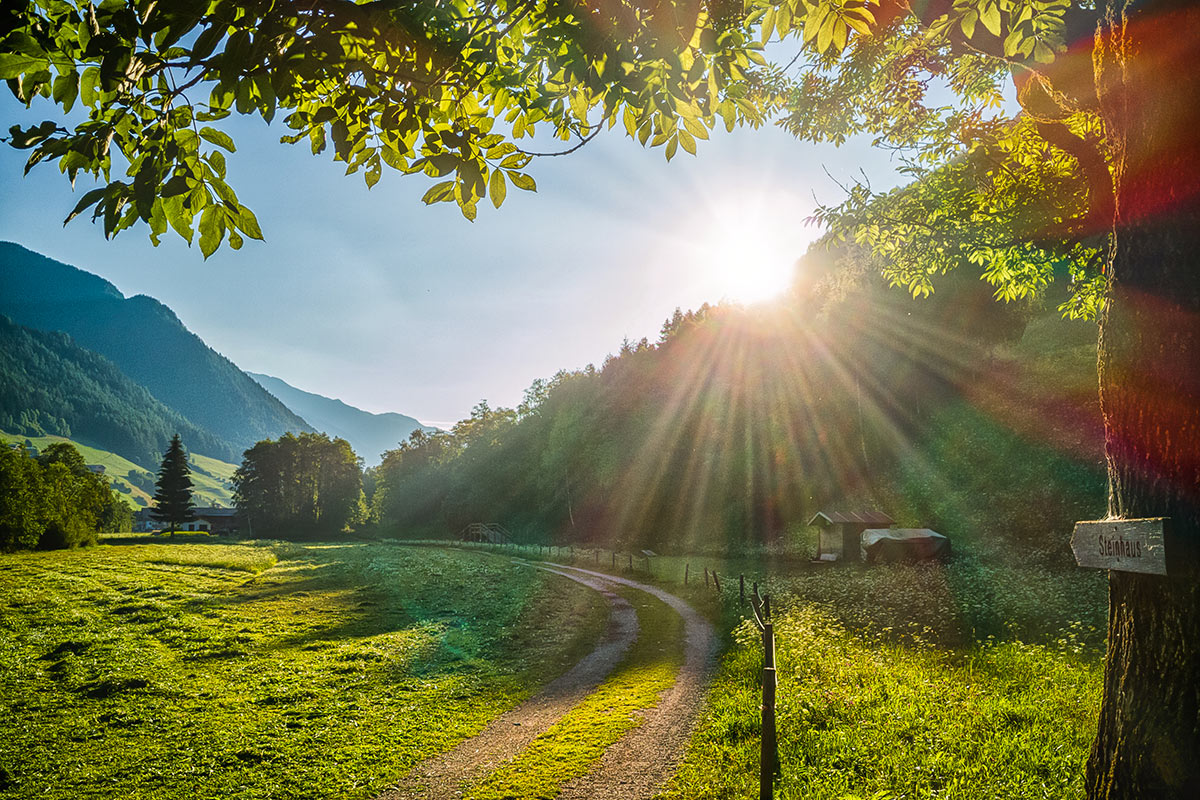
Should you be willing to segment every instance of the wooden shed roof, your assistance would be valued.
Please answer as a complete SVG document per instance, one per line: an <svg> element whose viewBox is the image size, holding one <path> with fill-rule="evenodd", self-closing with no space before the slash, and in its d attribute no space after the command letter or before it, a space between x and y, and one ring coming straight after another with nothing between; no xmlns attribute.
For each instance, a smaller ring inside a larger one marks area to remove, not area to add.
<svg viewBox="0 0 1200 800"><path fill-rule="evenodd" d="M812 525L822 525L852 523L871 526L884 525L892 525L895 521L885 513L878 511L844 512L833 511L820 511L807 524Z"/></svg>

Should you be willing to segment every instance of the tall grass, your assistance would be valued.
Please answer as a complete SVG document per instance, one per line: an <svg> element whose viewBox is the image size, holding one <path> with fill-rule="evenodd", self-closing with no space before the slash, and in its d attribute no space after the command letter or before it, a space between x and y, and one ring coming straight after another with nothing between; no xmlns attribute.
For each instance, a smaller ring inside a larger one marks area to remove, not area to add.
<svg viewBox="0 0 1200 800"><path fill-rule="evenodd" d="M894 641L850 632L824 608L789 604L777 618L778 724L782 772L777 795L785 800L862 797L996 799L1082 797L1082 773L1098 707L1101 675L1098 660L1068 648L995 640L962 648ZM723 661L698 733L666 799L758 797L759 681L762 659L757 631L745 623L734 632L735 645Z"/></svg>

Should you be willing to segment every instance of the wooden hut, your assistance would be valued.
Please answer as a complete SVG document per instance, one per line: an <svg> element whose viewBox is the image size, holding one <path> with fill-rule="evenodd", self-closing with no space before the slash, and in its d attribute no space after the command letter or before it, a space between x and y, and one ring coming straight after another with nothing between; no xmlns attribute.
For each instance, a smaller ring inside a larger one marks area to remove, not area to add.
<svg viewBox="0 0 1200 800"><path fill-rule="evenodd" d="M495 544L506 544L512 541L511 535L504 527L497 523L472 523L464 528L460 535L460 540L466 542L477 542Z"/></svg>
<svg viewBox="0 0 1200 800"><path fill-rule="evenodd" d="M861 536L865 529L894 525L894 520L884 513L877 511L849 512L820 511L807 524L819 527L817 558L824 561L837 561L858 562L862 560L861 549Z"/></svg>

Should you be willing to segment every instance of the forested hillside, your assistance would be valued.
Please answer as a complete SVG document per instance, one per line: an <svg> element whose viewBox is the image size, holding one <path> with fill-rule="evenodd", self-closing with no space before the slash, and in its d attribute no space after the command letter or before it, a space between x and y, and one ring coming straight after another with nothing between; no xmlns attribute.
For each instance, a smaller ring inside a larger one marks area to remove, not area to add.
<svg viewBox="0 0 1200 800"><path fill-rule="evenodd" d="M917 300L877 284L844 287L845 273L827 270L817 255L807 263L813 280L774 308L708 307L667 320L658 342L627 343L604 363L535 383L518 409L494 409L483 402L449 433L419 434L383 459L373 505L382 529L401 535L446 535L473 521L500 521L521 537L558 541L595 541L660 550L721 548L793 541L812 514L825 507L885 510L903 524L935 526L969 549L1051 561L1063 560L1071 523L1103 511L1103 470L1093 428L1100 423L1094 390L1095 327L1059 319L1056 311L996 304L979 281L951 280L931 299Z"/></svg>
<svg viewBox="0 0 1200 800"><path fill-rule="evenodd" d="M69 336L60 332L49 333L22 327L0 314L0 430L24 436L54 435L74 438L87 445L117 453L138 464L151 465L158 463L172 435L177 433L196 451L232 460L228 442L200 428L153 397L145 388L133 382L106 358L76 346Z"/></svg>
<svg viewBox="0 0 1200 800"><path fill-rule="evenodd" d="M77 345L105 356L135 382L145 387L156 399L224 443L220 450L209 451L189 443L192 449L230 461L239 460L241 451L262 439L275 437L287 431L311 431L311 427L243 372L188 330L168 307L145 295L126 298L110 283L94 275L44 257L15 244L0 241L0 312L19 324L45 331L68 332Z"/></svg>

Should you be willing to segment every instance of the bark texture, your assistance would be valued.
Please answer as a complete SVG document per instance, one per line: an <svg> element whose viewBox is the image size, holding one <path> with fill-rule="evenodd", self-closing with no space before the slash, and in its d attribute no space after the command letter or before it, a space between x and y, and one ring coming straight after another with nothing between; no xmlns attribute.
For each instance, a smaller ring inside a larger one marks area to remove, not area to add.
<svg viewBox="0 0 1200 800"><path fill-rule="evenodd" d="M1097 735L1087 766L1087 794L1093 800L1200 798L1200 573L1196 568L1200 542L1200 148L1200 12L1193 3L1105 1L1094 58L1098 94L1115 165L1115 223L1110 265L1110 297L1101 327L1100 378L1110 484L1109 514L1122 518L1168 516L1167 577L1112 572L1104 694Z"/></svg>

